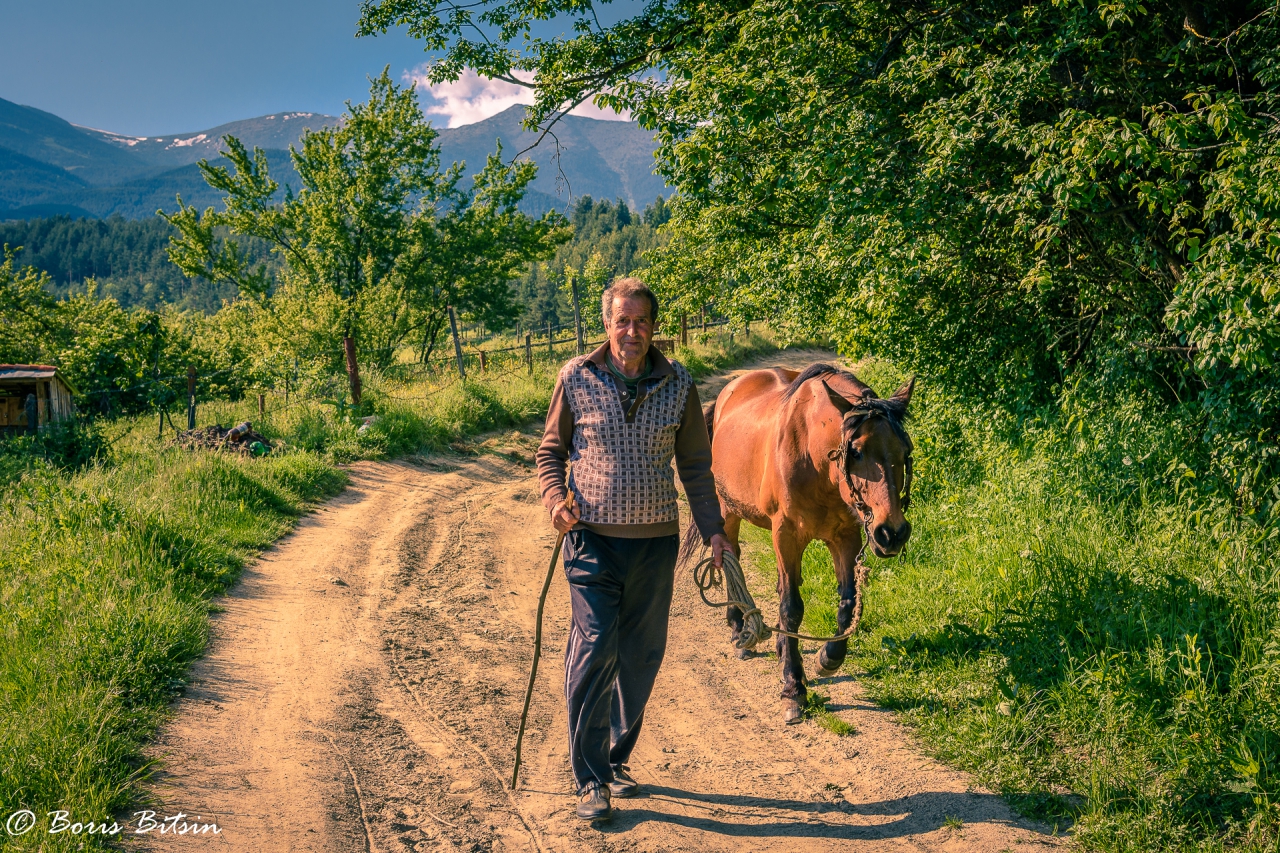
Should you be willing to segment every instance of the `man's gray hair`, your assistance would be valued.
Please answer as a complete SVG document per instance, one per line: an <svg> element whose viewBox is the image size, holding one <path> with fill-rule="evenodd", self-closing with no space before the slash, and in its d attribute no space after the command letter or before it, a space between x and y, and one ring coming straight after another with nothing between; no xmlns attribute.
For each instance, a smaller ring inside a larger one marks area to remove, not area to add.
<svg viewBox="0 0 1280 853"><path fill-rule="evenodd" d="M637 278L631 277L623 277L615 280L605 289L602 295L602 316L606 330L611 326L613 302L616 297L620 299L646 297L650 306L650 321L656 325L659 311L659 303L657 297L644 282Z"/></svg>

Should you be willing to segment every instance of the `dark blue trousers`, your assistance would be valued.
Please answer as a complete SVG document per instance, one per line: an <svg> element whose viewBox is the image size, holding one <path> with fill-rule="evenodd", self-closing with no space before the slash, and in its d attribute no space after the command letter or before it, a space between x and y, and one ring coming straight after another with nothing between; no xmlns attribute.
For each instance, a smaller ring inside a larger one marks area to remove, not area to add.
<svg viewBox="0 0 1280 853"><path fill-rule="evenodd" d="M565 537L563 548L565 571L571 589L572 623L566 649L565 676L571 764L578 790L592 780L605 784L613 779L613 766L626 763L638 738L644 714L665 650L678 544L677 535L637 539L603 536L588 530L571 530Z"/></svg>

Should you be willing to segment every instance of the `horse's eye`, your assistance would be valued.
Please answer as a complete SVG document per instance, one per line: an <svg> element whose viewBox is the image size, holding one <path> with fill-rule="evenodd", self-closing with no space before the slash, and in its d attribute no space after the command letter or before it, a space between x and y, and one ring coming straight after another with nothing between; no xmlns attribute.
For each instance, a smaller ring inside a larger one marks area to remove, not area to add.
<svg viewBox="0 0 1280 853"><path fill-rule="evenodd" d="M850 445L848 452L849 457L854 461L859 461L862 459L862 455L861 451L854 447Z"/></svg>

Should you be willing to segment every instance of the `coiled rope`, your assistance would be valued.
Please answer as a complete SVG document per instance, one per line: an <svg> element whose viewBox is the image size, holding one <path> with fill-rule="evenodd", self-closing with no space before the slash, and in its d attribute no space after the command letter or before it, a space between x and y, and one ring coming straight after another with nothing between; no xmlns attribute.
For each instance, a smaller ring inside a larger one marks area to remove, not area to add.
<svg viewBox="0 0 1280 853"><path fill-rule="evenodd" d="M868 568L863 564L861 552L855 565L855 603L852 621L849 630L835 636L817 637L766 626L762 613L748 589L740 562L730 550L724 550L722 557L723 568L715 566L712 557L705 558L693 568L693 578L703 602L710 607L738 607L742 612L743 625L735 645L738 649L751 649L773 634L820 643L835 642L849 639L857 632L862 610L862 593ZM727 600L720 602L711 601L707 596L708 591L723 589Z"/></svg>

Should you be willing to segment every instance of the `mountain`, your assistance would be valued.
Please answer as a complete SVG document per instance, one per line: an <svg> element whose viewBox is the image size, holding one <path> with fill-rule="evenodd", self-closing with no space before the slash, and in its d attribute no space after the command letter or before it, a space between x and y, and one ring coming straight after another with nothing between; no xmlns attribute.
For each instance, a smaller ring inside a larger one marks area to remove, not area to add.
<svg viewBox="0 0 1280 853"><path fill-rule="evenodd" d="M560 120L539 145L521 156L539 164L538 175L530 188L549 201L548 207L566 208L571 199L585 195L608 199L623 198L632 209L640 210L659 195L668 196L670 192L663 179L653 173L654 137L633 122L607 121L569 115ZM439 142L443 162L465 161L469 175L481 169L500 139L503 147L503 158L508 160L538 140L538 133L526 131L519 125L525 114L524 106L513 106L501 113L470 125L440 131Z"/></svg>
<svg viewBox="0 0 1280 853"><path fill-rule="evenodd" d="M197 162L201 159L216 160L221 150L221 140L226 136L235 136L250 149L257 147L284 151L297 142L305 128L318 129L338 122L338 118L320 113L293 112L276 114L224 124L207 130L159 137L131 137L95 129L81 128L87 134L98 138L119 149L126 150L156 166L172 168Z"/></svg>
<svg viewBox="0 0 1280 853"><path fill-rule="evenodd" d="M0 148L60 169L88 184L101 186L146 170L145 162L94 134L49 113L0 99Z"/></svg>
<svg viewBox="0 0 1280 853"><path fill-rule="evenodd" d="M286 149L299 141L304 128L318 129L339 119L319 113L285 112L226 124L202 131L153 137L135 137L74 125L49 113L0 99L0 219L28 219L63 213L75 216L142 218L154 215L157 209L176 210L175 196L199 207L214 205L221 199L207 187L194 163L202 159L217 160L223 136L236 136L248 146L266 149L273 177L281 184L299 185ZM520 207L535 217L551 209L566 210L577 197L620 198L637 211L669 189L653 171L654 138L634 123L567 116L534 148L522 155L539 164L539 173ZM538 139L520 127L525 107L517 106L475 124L438 131L443 162L465 161L468 176L479 171L501 140L504 159L509 159Z"/></svg>

